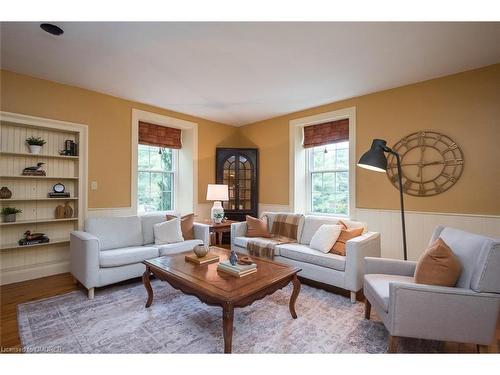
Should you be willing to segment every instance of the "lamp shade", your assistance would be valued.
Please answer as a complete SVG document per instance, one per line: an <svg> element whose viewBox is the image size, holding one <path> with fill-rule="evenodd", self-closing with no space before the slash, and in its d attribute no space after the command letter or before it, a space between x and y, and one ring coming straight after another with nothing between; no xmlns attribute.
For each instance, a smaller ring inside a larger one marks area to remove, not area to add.
<svg viewBox="0 0 500 375"><path fill-rule="evenodd" d="M207 193L206 199L210 201L227 201L229 200L228 195L228 185L220 184L208 184Z"/></svg>
<svg viewBox="0 0 500 375"><path fill-rule="evenodd" d="M374 139L372 143L371 148L361 156L357 165L363 168L379 172L386 172L387 166L387 159L385 155L385 149L387 148L385 140L378 139Z"/></svg>

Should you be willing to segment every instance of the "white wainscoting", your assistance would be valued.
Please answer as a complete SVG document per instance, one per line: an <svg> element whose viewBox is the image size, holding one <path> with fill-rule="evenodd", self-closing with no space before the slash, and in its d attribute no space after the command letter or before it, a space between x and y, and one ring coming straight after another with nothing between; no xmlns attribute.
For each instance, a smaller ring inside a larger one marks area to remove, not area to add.
<svg viewBox="0 0 500 375"><path fill-rule="evenodd" d="M271 204L259 203L258 207L259 217L264 212L290 212L290 206L288 205Z"/></svg>
<svg viewBox="0 0 500 375"><path fill-rule="evenodd" d="M136 215L135 209L132 207L119 207L115 208L89 208L87 211L87 218L94 217L110 217L131 216Z"/></svg>
<svg viewBox="0 0 500 375"><path fill-rule="evenodd" d="M500 238L500 216L477 215L423 212L406 211L405 215L408 256L408 260L417 260L427 246L432 233L435 227L439 225L444 225L464 230L470 232L484 235L496 238ZM355 218L357 220L367 222L369 230L375 231L381 233L381 238L382 256L385 257L403 259L402 240L401 217L399 211L393 210L365 209L357 208Z"/></svg>

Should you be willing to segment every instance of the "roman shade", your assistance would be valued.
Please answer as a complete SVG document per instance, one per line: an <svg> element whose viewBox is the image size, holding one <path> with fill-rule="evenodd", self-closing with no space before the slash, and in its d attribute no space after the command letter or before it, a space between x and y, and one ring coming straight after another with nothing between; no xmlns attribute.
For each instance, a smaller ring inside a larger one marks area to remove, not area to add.
<svg viewBox="0 0 500 375"><path fill-rule="evenodd" d="M304 127L303 147L308 148L330 144L349 140L349 119L343 119L341 120L333 121Z"/></svg>
<svg viewBox="0 0 500 375"><path fill-rule="evenodd" d="M181 131L180 129L156 125L140 121L139 124L139 144L161 147L166 148L180 149L182 147L181 136Z"/></svg>

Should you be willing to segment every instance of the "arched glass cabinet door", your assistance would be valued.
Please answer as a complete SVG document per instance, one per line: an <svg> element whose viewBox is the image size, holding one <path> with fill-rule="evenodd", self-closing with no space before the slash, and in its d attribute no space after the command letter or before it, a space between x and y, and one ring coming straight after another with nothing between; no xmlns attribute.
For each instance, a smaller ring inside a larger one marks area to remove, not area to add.
<svg viewBox="0 0 500 375"><path fill-rule="evenodd" d="M229 201L222 203L227 217L234 220L245 220L245 215L257 216L258 212L257 206L258 204L257 194L258 190L257 177L257 149L241 149L217 148L216 157L216 182L222 184L228 185L229 195Z"/></svg>

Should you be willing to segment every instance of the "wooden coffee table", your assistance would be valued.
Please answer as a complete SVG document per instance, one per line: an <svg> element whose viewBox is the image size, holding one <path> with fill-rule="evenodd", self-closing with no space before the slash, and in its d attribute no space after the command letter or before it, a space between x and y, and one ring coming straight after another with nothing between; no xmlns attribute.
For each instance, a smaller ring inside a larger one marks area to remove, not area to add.
<svg viewBox="0 0 500 375"><path fill-rule="evenodd" d="M153 292L150 281L150 274L154 275L159 279L167 282L173 287L180 290L186 294L195 296L203 302L209 305L221 306L223 310L223 323L224 353L232 353L232 339L234 308L247 306L258 300L263 298L286 286L292 281L293 289L289 304L289 309L292 317L296 319L295 303L300 291L300 283L296 274L302 269L278 263L262 258L253 258L257 265L257 272L243 277L239 278L217 271L217 262L205 265L198 265L185 261L186 252L143 261L146 269L143 275L143 282L148 294L146 308L152 305L153 299ZM219 255L221 261L227 259L229 255L229 250L211 246L211 252Z"/></svg>

